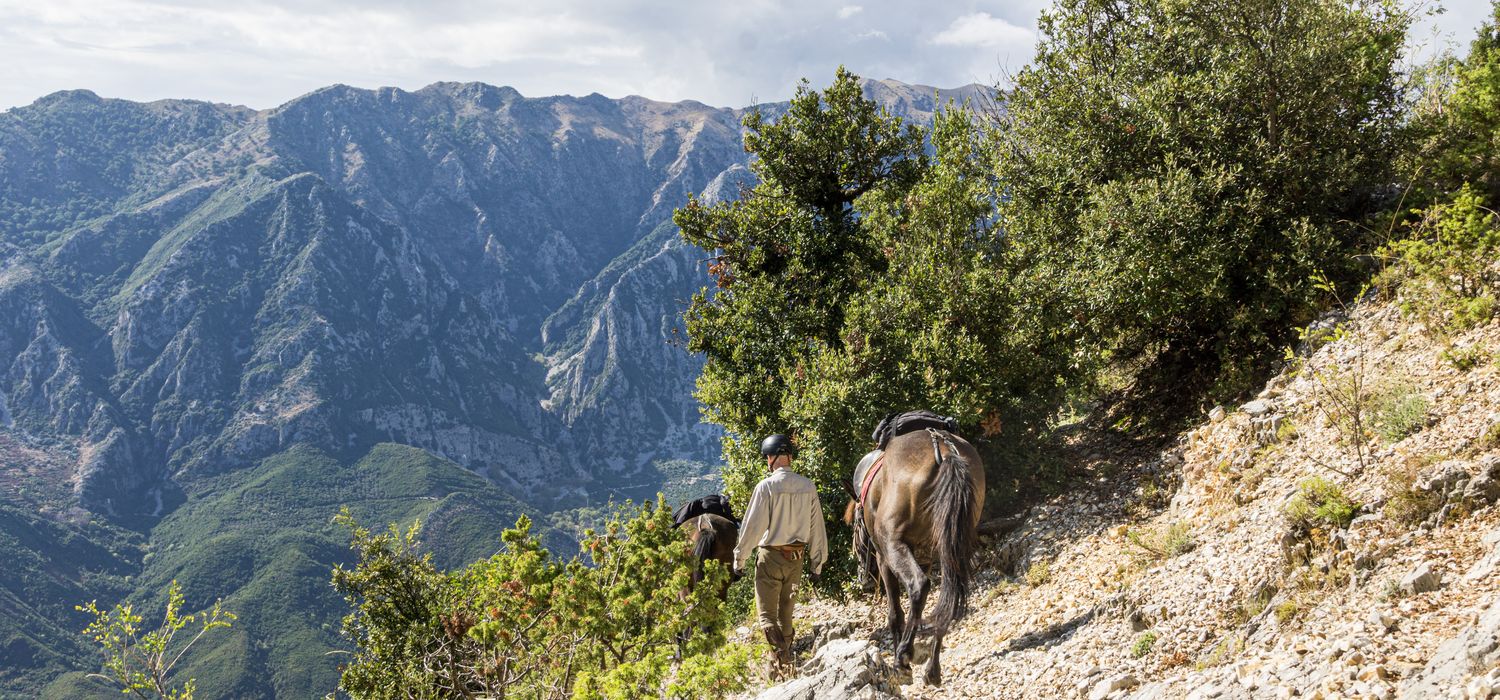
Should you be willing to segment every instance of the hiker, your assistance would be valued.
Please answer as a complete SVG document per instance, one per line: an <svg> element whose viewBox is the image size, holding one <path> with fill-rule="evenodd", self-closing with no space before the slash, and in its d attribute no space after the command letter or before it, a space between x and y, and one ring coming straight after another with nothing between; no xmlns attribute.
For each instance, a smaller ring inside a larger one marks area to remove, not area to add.
<svg viewBox="0 0 1500 700"><path fill-rule="evenodd" d="M759 549L753 588L762 631L772 648L767 658L770 675L779 676L792 665L793 611L795 590L802 577L803 560L807 558L811 567L810 579L816 584L827 557L827 541L817 488L811 480L792 471L790 465L796 451L788 436L774 433L762 441L760 449L772 474L757 484L745 512L734 554L735 572L740 573L754 550Z"/></svg>

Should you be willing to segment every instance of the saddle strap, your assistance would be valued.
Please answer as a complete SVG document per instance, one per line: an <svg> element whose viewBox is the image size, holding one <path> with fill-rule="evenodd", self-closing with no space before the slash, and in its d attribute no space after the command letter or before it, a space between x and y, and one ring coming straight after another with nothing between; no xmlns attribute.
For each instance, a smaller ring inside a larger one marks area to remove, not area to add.
<svg viewBox="0 0 1500 700"><path fill-rule="evenodd" d="M868 492L873 482L875 476L879 471L883 465L885 455L883 452L871 466L864 479L856 502L862 505L867 499Z"/></svg>
<svg viewBox="0 0 1500 700"><path fill-rule="evenodd" d="M932 441L935 463L940 465L942 462L942 455L939 443L939 439L946 439L941 437L936 429L930 428L926 429Z"/></svg>

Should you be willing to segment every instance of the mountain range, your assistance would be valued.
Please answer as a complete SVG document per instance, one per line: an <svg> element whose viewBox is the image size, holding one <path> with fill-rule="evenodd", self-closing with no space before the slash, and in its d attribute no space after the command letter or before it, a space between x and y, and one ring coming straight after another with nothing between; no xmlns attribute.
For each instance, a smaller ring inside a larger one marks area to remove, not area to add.
<svg viewBox="0 0 1500 700"><path fill-rule="evenodd" d="M179 580L192 610L223 598L242 620L195 655L191 669L206 697L319 697L336 684L337 619L343 608L328 585L329 566L347 559L346 538L329 520L344 505L369 525L420 520L437 562L453 567L494 552L500 529L528 514L559 554L571 548L570 512L665 490L677 497L711 483L720 443L690 394L701 363L675 343L681 311L705 282L704 253L681 244L670 214L692 194L730 198L751 178L741 140L742 110L596 95L534 98L486 84L438 83L416 91L330 86L269 110L178 100L137 104L70 90L0 114L0 554L17 563L0 572L0 692L106 695L79 673L92 665L76 603L130 600L157 610L168 581ZM902 118L926 122L944 102L987 96L979 86L942 90L887 81L866 81L866 94ZM774 116L784 105L755 106Z"/></svg>

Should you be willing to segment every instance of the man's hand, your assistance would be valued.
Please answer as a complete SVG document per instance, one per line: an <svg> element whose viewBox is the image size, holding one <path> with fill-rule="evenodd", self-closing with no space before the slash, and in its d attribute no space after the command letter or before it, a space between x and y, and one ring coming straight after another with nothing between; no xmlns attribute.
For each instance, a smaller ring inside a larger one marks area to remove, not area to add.
<svg viewBox="0 0 1500 700"><path fill-rule="evenodd" d="M814 584L818 584L821 580L821 573L817 572L811 572L809 575L809 580Z"/></svg>

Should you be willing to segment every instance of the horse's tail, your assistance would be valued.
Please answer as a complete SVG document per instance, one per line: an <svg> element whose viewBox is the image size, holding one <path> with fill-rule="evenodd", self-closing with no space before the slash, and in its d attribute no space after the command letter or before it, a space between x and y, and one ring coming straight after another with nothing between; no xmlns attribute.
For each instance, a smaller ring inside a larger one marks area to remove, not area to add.
<svg viewBox="0 0 1500 700"><path fill-rule="evenodd" d="M692 576L692 581L695 585L701 581L704 575L704 562L713 556L716 540L716 531L712 524L700 519L697 524L698 532L693 551L694 565Z"/></svg>
<svg viewBox="0 0 1500 700"><path fill-rule="evenodd" d="M948 454L939 457L936 485L929 497L928 506L933 516L934 536L938 549L941 577L941 589L936 605L927 621L936 634L945 634L951 624L961 619L967 611L971 582L971 558L976 546L976 533L973 526L976 502L975 486L969 461L961 454L952 439L946 435L933 432L934 452L940 455L938 444L939 436L947 444Z"/></svg>

